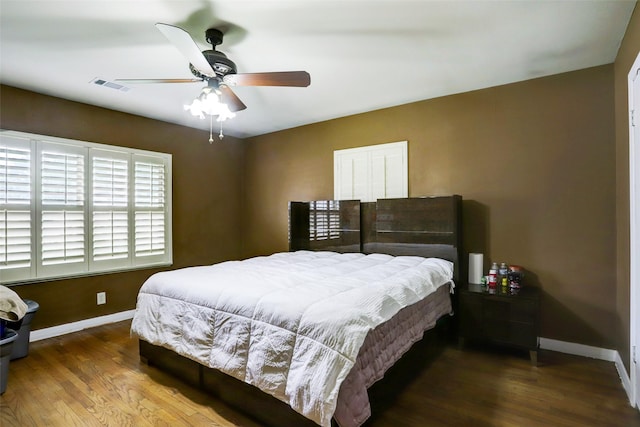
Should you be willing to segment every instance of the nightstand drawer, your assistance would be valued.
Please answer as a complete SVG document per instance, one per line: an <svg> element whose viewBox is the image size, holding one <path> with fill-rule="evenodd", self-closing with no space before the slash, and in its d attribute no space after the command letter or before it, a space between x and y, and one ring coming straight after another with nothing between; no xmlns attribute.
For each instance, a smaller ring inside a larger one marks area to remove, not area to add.
<svg viewBox="0 0 640 427"><path fill-rule="evenodd" d="M483 305L483 315L485 319L495 319L522 322L535 323L538 315L538 303L534 300L525 300L519 301L514 298L508 298L494 297L488 296Z"/></svg>
<svg viewBox="0 0 640 427"><path fill-rule="evenodd" d="M459 304L460 326L460 342L463 343L465 338L482 340L528 349L532 354L532 361L536 359L536 353L539 341L540 305L540 293L538 288L527 288L515 293L489 293L476 287L463 286L461 290Z"/></svg>
<svg viewBox="0 0 640 427"><path fill-rule="evenodd" d="M483 326L484 338L489 339L498 343L507 344L528 348L533 348L537 347L537 336L536 325L532 323L507 322L498 320L486 320Z"/></svg>
<svg viewBox="0 0 640 427"><path fill-rule="evenodd" d="M485 321L489 321L496 320L500 321L509 320L511 316L511 305L509 301L505 301L500 299L494 299L488 298L483 305L483 317Z"/></svg>
<svg viewBox="0 0 640 427"><path fill-rule="evenodd" d="M539 310L539 305L537 301L533 300L526 300L522 301L515 301L512 307L510 315L510 321L529 323L533 324L537 322Z"/></svg>

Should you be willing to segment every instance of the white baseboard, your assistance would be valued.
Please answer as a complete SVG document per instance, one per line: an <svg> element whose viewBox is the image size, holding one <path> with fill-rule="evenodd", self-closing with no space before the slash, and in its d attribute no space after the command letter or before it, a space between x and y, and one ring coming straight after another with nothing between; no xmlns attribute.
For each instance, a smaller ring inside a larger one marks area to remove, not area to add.
<svg viewBox="0 0 640 427"><path fill-rule="evenodd" d="M580 344L561 341L540 337L540 348L543 349L569 354L593 358L613 362L620 357L615 350L606 349Z"/></svg>
<svg viewBox="0 0 640 427"><path fill-rule="evenodd" d="M581 356L612 362L614 363L624 389L632 407L636 405L632 400L632 391L630 378L626 370L623 362L617 350L606 349L579 344L566 342L550 339L540 337L540 348L543 349Z"/></svg>
<svg viewBox="0 0 640 427"><path fill-rule="evenodd" d="M30 332L30 337L29 341L32 342L63 335L94 327L108 324L130 319L132 320L135 310L127 310L129 311L120 312L108 315L87 319L71 323L35 330Z"/></svg>
<svg viewBox="0 0 640 427"><path fill-rule="evenodd" d="M627 372L623 362L618 352L616 352L616 359L614 362L623 386L628 398L631 405L635 407L635 403L632 397L633 396L631 382L629 374Z"/></svg>

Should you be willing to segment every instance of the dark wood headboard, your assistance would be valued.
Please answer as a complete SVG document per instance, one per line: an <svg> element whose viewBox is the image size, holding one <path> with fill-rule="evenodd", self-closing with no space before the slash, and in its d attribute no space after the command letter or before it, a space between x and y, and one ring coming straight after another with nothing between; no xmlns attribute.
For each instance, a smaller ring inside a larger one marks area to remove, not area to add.
<svg viewBox="0 0 640 427"><path fill-rule="evenodd" d="M453 262L455 266L455 280L460 276L460 262L462 258L462 232L461 228L462 214L462 199L460 195L449 196L394 199L381 199L374 203L366 204L362 207L362 252L367 253L384 253L397 256L406 255L443 258Z"/></svg>
<svg viewBox="0 0 640 427"><path fill-rule="evenodd" d="M289 202L289 250L324 250L338 252L361 252L361 220L360 201L356 200L337 201L332 199L306 202Z"/></svg>
<svg viewBox="0 0 640 427"><path fill-rule="evenodd" d="M442 258L452 261L455 266L455 280L461 276L462 244L462 197L458 195L448 196L390 199L380 199L375 202L343 201L333 201L289 202L290 223L289 250L326 250L342 252L383 253L393 255L407 255Z"/></svg>

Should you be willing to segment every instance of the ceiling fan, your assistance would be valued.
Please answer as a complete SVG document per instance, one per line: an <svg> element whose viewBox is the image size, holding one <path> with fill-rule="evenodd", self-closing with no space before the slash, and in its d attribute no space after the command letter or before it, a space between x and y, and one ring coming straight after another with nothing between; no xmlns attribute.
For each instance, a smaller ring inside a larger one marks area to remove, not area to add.
<svg viewBox="0 0 640 427"><path fill-rule="evenodd" d="M181 83L206 82L208 87L202 91L214 91L232 113L246 109L247 107L232 90L232 86L275 86L306 87L310 85L310 75L305 71L265 72L257 73L237 73L236 64L224 54L215 48L223 42L223 33L219 29L211 28L206 30L205 35L206 41L212 45L212 49L201 51L188 32L176 26L162 23L154 24L166 37L185 57L189 62L189 67L195 78L191 79L116 79L117 81L129 83Z"/></svg>

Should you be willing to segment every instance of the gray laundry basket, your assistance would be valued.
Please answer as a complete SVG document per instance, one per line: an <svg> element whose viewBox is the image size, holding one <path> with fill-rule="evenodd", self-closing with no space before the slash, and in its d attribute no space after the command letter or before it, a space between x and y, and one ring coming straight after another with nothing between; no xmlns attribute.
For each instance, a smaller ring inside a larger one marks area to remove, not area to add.
<svg viewBox="0 0 640 427"><path fill-rule="evenodd" d="M9 369L10 357L13 347L18 335L14 330L6 328L4 331L4 337L0 338L0 394L4 393L6 389Z"/></svg>
<svg viewBox="0 0 640 427"><path fill-rule="evenodd" d="M6 321L6 327L14 330L18 333L18 337L13 346L13 349L11 355L11 360L12 360L24 357L28 355L30 336L30 324L35 314L39 308L39 304L32 300L24 299L25 304L28 306L26 314L20 321L14 322Z"/></svg>

